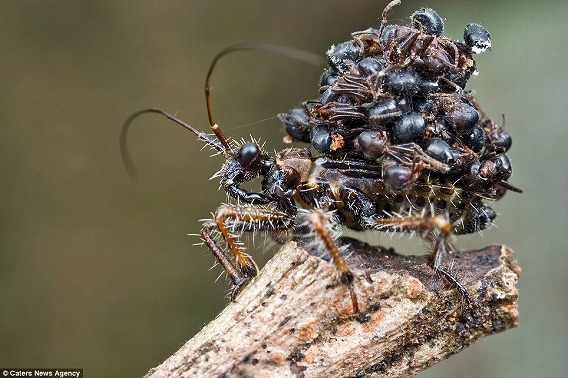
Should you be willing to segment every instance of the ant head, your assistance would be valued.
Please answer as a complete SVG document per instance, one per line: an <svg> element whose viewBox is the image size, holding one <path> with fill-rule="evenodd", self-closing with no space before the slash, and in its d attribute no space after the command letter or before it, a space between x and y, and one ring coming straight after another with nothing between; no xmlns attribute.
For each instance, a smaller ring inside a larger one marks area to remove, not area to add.
<svg viewBox="0 0 568 378"><path fill-rule="evenodd" d="M491 49L491 38L489 32L485 28L480 25L472 23L467 25L464 31L464 40L465 44L469 47L472 52L478 54L486 51Z"/></svg>
<svg viewBox="0 0 568 378"><path fill-rule="evenodd" d="M484 193L491 198L498 199L508 190L520 193L523 191L507 182L508 178L511 176L512 170L509 160L505 154L499 154L481 161L477 160L472 163L469 172L464 178L470 190L473 190Z"/></svg>
<svg viewBox="0 0 568 378"><path fill-rule="evenodd" d="M437 37L441 37L443 32L444 27L444 23L442 18L437 14L437 12L430 8L422 8L412 14L411 18L413 23L413 25L416 29L420 30L426 34L434 35Z"/></svg>

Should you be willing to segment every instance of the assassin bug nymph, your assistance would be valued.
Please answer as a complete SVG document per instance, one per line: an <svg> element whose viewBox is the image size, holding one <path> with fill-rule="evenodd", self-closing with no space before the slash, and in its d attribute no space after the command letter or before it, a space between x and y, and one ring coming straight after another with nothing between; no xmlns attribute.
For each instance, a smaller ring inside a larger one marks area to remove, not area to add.
<svg viewBox="0 0 568 378"><path fill-rule="evenodd" d="M432 245L429 264L433 271L451 283L470 304L472 299L461 282L441 266L443 256L456 250L448 243L451 235L477 232L491 225L496 214L486 203L487 199L499 199L509 190L520 191L506 181L513 171L505 154L511 143L510 136L495 122L483 113L474 97L462 89L476 66L470 54L490 47L489 34L482 28L467 26L464 43L441 36L444 23L432 9L423 9L413 14L413 27L386 26L386 12L400 1L394 0L384 10L380 28L353 33L352 40L332 48L328 53L331 68L322 77L322 98L281 116L289 135L287 139L310 143L319 154L312 154L309 148L287 148L271 156L253 140L238 145L228 140L214 120L211 108L209 81L216 61L228 52L259 47L254 45L230 47L217 55L208 72L205 88L209 120L214 136L203 133L162 110L148 109L133 113L124 124L121 136L121 148L127 168L134 169L126 148L126 133L132 121L139 115L152 112L163 115L190 131L226 159L218 174L220 185L237 204L222 204L201 229L200 236L232 281L231 300L257 274L258 268L239 241L241 233L264 231L276 234L308 235L318 241L331 258L339 274L339 279L349 290L354 312L360 311L354 288L355 278L343 258L336 225L358 230L417 233ZM244 190L241 185L257 178L262 179L259 191Z"/></svg>
<svg viewBox="0 0 568 378"><path fill-rule="evenodd" d="M339 272L341 282L348 286L354 312L360 311L353 287L353 275L344 261L336 241L337 236L330 232L330 214L325 212L326 207L320 205L329 204L331 200L329 190L308 189L308 180L312 175L313 158L307 149L287 149L272 157L262 149L256 141L245 142L237 146L223 134L221 129L214 119L210 99L210 79L217 61L223 56L234 51L255 49L275 52L312 63L319 63L319 57L309 53L286 47L254 44L232 46L222 51L214 58L206 78L205 90L208 116L214 136L202 132L172 115L158 109L145 109L132 114L123 125L120 138L121 151L124 162L132 177L136 175L136 171L127 148L127 132L134 119L146 113L158 113L180 125L194 134L227 160L216 176L220 177L220 185L237 204L223 204L215 211L213 219L204 222L200 235L202 240L230 278L233 286L230 298L234 301L242 288L257 275L258 269L253 259L248 255L239 239L239 233L265 231L270 232L289 231L293 229L305 229L306 225L300 225L295 197L301 192L308 190L313 193L305 197L311 199L313 212L308 216L308 223L324 244ZM239 186L258 177L263 177L261 190L257 192L246 191ZM227 256L227 252L220 244L214 234L218 234L225 243L232 256Z"/></svg>

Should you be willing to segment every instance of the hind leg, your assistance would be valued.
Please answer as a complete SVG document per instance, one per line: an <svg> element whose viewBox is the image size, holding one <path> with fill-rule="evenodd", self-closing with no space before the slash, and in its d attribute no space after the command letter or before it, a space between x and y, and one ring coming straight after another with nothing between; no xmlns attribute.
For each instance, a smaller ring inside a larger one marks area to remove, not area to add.
<svg viewBox="0 0 568 378"><path fill-rule="evenodd" d="M377 216L376 203L358 190L346 187L342 193L342 198L346 208L353 213L361 226L366 229L378 231L397 232L415 232L422 235L426 239L431 241L433 245L432 251L427 264L432 268L435 273L439 273L466 298L467 302L472 303L471 298L464 287L457 278L442 268L441 263L444 255L450 252L447 240L452 232L452 226L445 216L390 216L392 217Z"/></svg>
<svg viewBox="0 0 568 378"><path fill-rule="evenodd" d="M429 265L435 273L441 274L444 279L457 289L469 304L473 303L472 299L463 284L453 275L441 266L441 262L444 254L450 253L447 241L447 235L443 235L434 235L433 249L429 258Z"/></svg>
<svg viewBox="0 0 568 378"><path fill-rule="evenodd" d="M407 232L416 232L425 236L424 238L431 241L433 245L431 253L428 260L428 264L435 273L439 273L443 278L459 291L470 305L472 300L464 285L454 276L442 267L441 263L444 255L451 252L447 239L448 239L452 232L452 228L450 223L444 216L429 216L415 217L409 216L405 217L379 218L374 220L375 229L386 231Z"/></svg>

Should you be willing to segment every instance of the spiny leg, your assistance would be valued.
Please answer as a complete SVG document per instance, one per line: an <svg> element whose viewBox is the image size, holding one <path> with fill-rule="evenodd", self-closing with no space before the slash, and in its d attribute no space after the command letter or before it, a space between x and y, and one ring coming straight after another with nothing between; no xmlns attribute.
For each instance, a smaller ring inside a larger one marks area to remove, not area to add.
<svg viewBox="0 0 568 378"><path fill-rule="evenodd" d="M410 216L404 217L378 218L374 220L375 228L380 230L389 231L417 232L426 235L425 238L433 242L433 246L431 254L428 260L428 264L435 273L440 273L444 279L457 289L470 305L473 302L464 285L455 277L441 266L442 258L445 253L449 253L447 239L451 233L451 224L444 216L433 216L415 217Z"/></svg>
<svg viewBox="0 0 568 378"><path fill-rule="evenodd" d="M258 273L258 269L253 259L247 254L234 231L238 229L242 232L271 231L289 228L292 222L292 218L289 214L276 210L248 205L223 205L216 210L214 221L207 221L204 225L201 234L202 238L212 253L231 279L234 286L230 298L233 302L241 289ZM233 264L210 236L210 230L215 230L220 233L236 260L237 266Z"/></svg>
<svg viewBox="0 0 568 378"><path fill-rule="evenodd" d="M349 269L342 256L337 245L328 231L326 226L329 221L329 215L327 215L322 211L315 210L310 213L309 221L315 232L322 241L323 241L328 252L332 258L333 262L340 274L340 281L348 286L354 314L359 312L359 307L353 283L354 279L354 275Z"/></svg>
<svg viewBox="0 0 568 378"><path fill-rule="evenodd" d="M256 265L250 256L244 252L244 248L239 241L237 236L233 233L231 229L234 229L236 224L240 222L249 222L253 219L250 212L247 207L229 206L220 206L215 214L215 223L218 230L226 242L229 249L233 254L236 260L238 266L245 277L251 278L257 275L258 270ZM230 222L234 225L231 227Z"/></svg>
<svg viewBox="0 0 568 378"><path fill-rule="evenodd" d="M231 299L233 301L235 296L248 281L250 278L243 275L241 271L235 267L235 266L227 257L225 253L218 247L216 243L210 235L211 231L217 229L216 224L213 222L207 221L203 226L200 233L201 238L227 274L233 283L234 288L232 292Z"/></svg>
<svg viewBox="0 0 568 378"><path fill-rule="evenodd" d="M448 250L449 246L447 242L447 238L449 234L444 235L443 232L432 236L434 238L433 247L429 260L429 265L436 273L440 273L449 283L455 287L466 300L469 305L473 303L472 299L463 284L454 276L449 272L442 268L441 263L442 258L445 253L451 253Z"/></svg>

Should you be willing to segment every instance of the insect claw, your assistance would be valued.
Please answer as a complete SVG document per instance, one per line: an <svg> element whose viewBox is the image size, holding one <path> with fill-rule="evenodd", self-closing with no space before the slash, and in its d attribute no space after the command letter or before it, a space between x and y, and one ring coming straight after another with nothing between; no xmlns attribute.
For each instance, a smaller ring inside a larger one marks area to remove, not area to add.
<svg viewBox="0 0 568 378"><path fill-rule="evenodd" d="M233 288L231 292L230 299L232 302L236 301L236 298L242 289L247 285L250 280L250 277L243 277L242 279L235 283Z"/></svg>
<svg viewBox="0 0 568 378"><path fill-rule="evenodd" d="M353 314L357 314L361 311L360 310L356 293L355 294L354 286L352 282L351 281L348 285L349 293L350 291L350 296L352 304L352 308Z"/></svg>

